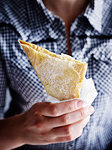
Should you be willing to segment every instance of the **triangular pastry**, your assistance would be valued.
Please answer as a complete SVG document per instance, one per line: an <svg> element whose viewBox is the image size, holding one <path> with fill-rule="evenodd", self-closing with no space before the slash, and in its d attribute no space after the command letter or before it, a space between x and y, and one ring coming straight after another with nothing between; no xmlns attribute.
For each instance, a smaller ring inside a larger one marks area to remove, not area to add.
<svg viewBox="0 0 112 150"><path fill-rule="evenodd" d="M82 86L82 83L85 77L85 75L87 68L87 63L83 62L80 62L69 56L65 54L58 55L45 49L33 44L19 40L20 45L21 45L30 61L37 75L44 86L45 89L48 94L58 99L59 100L63 100L75 98L79 98L80 96L80 90Z"/></svg>

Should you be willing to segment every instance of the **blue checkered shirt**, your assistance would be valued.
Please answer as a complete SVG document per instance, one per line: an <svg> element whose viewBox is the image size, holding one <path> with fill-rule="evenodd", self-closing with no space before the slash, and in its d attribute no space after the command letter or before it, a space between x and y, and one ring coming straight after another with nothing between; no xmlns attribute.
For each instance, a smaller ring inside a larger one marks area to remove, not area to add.
<svg viewBox="0 0 112 150"><path fill-rule="evenodd" d="M5 1L1 0L0 3L0 117L8 117L25 111L29 109L35 102L45 101L47 95L32 66L29 61L24 52L21 48L18 42L19 39L36 44L40 46L58 54L65 53L67 54L67 49L65 29L65 25L63 21L58 17L48 10L45 7L41 0L9 0ZM86 78L93 78L98 94L92 105L94 106L96 112L92 115L88 125L84 129L83 133L80 137L73 141L65 143L53 144L41 146L26 145L17 149L20 150L77 150L102 150L109 149L112 143L112 0L93 0L88 6L83 14L82 14L72 23L70 31L70 36L72 56L76 59L82 61L86 61L88 64L88 68ZM6 89L7 86L10 91L12 99L9 110L5 114L4 112Z"/></svg>

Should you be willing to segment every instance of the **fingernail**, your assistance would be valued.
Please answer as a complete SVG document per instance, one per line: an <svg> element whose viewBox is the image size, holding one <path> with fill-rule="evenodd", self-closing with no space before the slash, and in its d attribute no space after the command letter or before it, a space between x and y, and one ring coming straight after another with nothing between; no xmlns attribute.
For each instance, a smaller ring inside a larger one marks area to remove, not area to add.
<svg viewBox="0 0 112 150"><path fill-rule="evenodd" d="M77 103L77 107L80 108L83 106L83 102L82 101L78 101Z"/></svg>
<svg viewBox="0 0 112 150"><path fill-rule="evenodd" d="M92 114L94 111L94 107L92 106L91 105L88 109L89 114Z"/></svg>

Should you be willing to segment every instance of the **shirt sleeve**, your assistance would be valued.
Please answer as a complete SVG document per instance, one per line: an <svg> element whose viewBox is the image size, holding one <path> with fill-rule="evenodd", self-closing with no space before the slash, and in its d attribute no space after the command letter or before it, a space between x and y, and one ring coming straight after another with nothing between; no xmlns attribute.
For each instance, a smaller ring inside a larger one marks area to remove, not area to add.
<svg viewBox="0 0 112 150"><path fill-rule="evenodd" d="M5 65L1 57L1 53L0 56L0 118L3 118L4 116L4 109L5 103L6 89L6 76L4 68L5 68Z"/></svg>

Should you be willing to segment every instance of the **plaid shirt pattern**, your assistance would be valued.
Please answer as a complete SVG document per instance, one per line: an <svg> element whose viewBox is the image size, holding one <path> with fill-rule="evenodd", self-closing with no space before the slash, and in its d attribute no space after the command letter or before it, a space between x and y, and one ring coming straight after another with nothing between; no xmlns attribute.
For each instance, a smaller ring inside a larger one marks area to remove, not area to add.
<svg viewBox="0 0 112 150"><path fill-rule="evenodd" d="M40 46L58 54L64 53L67 54L67 48L65 30L65 25L63 21L57 16L45 8L44 3L40 0L15 0L6 0L8 1L1 0L0 3L0 118L7 117L26 111L36 102L45 101L47 95L31 64L26 56L24 52L21 48L18 42L19 39L36 44ZM86 61L88 64L88 68L86 78L93 78L98 94L97 98L94 100L93 105L95 109L95 113L91 117L90 121L84 129L82 136L73 141L65 143L55 144L40 146L26 145L16 149L21 150L58 150L104 150L111 146L112 142L112 0L94 0L89 4L84 13L79 16L71 25L70 34L72 56L76 59L82 61ZM11 94L12 99L9 110L5 115L4 111L6 90L7 85L8 86Z"/></svg>

